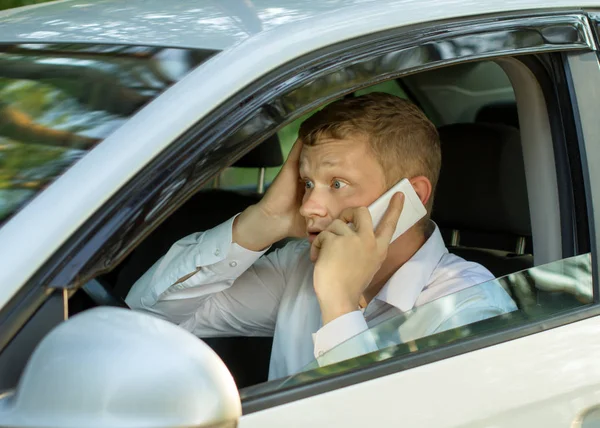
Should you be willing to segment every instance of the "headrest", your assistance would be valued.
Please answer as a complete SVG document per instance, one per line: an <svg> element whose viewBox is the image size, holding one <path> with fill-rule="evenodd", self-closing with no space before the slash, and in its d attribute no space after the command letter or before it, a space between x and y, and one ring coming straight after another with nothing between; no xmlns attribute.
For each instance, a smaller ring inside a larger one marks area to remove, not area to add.
<svg viewBox="0 0 600 428"><path fill-rule="evenodd" d="M439 128L442 153L442 167L434 201L432 218L443 228L484 232L505 233L526 237L531 236L531 230L524 165L519 130L509 126L496 124L473 123L448 125Z"/></svg>
<svg viewBox="0 0 600 428"><path fill-rule="evenodd" d="M519 128L519 123L516 102L499 102L484 106L477 112L475 121L478 122L503 124Z"/></svg>
<svg viewBox="0 0 600 428"><path fill-rule="evenodd" d="M276 134L274 134L261 143L233 164L234 167L257 168L277 167L283 165L283 156L279 139Z"/></svg>

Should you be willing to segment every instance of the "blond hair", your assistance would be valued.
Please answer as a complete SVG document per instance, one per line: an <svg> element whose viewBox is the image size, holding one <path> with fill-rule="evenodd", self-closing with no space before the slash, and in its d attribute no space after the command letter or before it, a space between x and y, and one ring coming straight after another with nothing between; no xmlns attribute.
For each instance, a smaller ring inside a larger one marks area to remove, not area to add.
<svg viewBox="0 0 600 428"><path fill-rule="evenodd" d="M299 139L308 146L317 145L324 138L340 139L361 137L366 140L384 171L387 189L391 187L403 178L410 178L418 176L428 177L434 191L438 180L441 166L441 152L439 136L436 128L420 109L410 101L386 93L374 92L362 96L345 98L329 104L302 123L299 132ZM430 213L433 202L433 193L427 204Z"/></svg>

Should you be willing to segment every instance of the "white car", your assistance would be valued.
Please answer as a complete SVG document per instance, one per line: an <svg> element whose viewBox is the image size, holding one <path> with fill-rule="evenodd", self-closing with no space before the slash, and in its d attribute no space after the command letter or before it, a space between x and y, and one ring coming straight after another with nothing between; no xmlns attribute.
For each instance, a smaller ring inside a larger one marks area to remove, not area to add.
<svg viewBox="0 0 600 428"><path fill-rule="evenodd" d="M598 57L600 1L550 0L497 1L395 0L360 1L208 0L64 0L0 13L0 426L21 427L359 427L382 426L433 427L600 427L600 316L597 243L600 236L600 66ZM169 322L127 309L123 299L135 280L181 236L217 225L259 199L280 166L304 117L330 101L371 91L385 91L410 99L422 108L439 129L444 157L433 213L450 251L486 266L517 303L518 311L432 335L406 336L403 327L425 317L440 316L456 296L451 294L376 326L370 332L382 338L379 351L324 367L314 364L287 378L267 381L271 337L198 338Z"/></svg>

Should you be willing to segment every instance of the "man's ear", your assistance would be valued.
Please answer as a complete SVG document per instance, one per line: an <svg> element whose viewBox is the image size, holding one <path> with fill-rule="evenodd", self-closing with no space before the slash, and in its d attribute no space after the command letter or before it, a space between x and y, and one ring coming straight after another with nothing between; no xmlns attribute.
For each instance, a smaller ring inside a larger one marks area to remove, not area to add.
<svg viewBox="0 0 600 428"><path fill-rule="evenodd" d="M415 191L419 197L423 205L427 206L427 203L431 197L432 191L432 185L430 181L427 177L423 176L417 176L410 179L410 183L411 183Z"/></svg>

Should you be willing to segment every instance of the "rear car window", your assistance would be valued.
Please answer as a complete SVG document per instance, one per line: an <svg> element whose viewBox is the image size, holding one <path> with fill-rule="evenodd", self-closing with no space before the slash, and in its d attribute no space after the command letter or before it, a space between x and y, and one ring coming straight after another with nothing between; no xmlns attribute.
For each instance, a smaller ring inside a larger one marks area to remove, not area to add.
<svg viewBox="0 0 600 428"><path fill-rule="evenodd" d="M56 44L21 44L0 46L0 227L15 213L90 150L119 127L142 107L216 52L212 51L135 46Z"/></svg>

